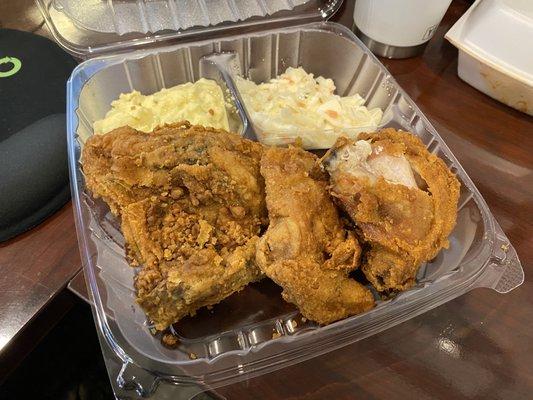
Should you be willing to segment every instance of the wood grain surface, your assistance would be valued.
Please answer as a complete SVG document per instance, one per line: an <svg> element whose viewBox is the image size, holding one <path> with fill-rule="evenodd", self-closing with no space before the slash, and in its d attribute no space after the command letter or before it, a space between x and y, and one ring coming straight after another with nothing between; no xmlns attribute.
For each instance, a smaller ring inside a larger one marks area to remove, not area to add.
<svg viewBox="0 0 533 400"><path fill-rule="evenodd" d="M9 241L0 244L0 357L5 347L9 344L58 293L65 289L70 279L79 271L81 266L71 204L70 203L37 227Z"/></svg>
<svg viewBox="0 0 533 400"><path fill-rule="evenodd" d="M404 60L382 60L395 78L433 123L475 183L519 254L526 274L525 284L503 296L489 289L478 289L418 317L380 334L292 367L238 384L217 389L217 393L229 399L522 399L533 398L533 244L532 226L533 200L533 119L493 100L460 80L457 75L457 50L443 39L444 34L472 3L465 0L454 0L435 36L422 56ZM8 345L16 345L16 336L67 284L80 267L71 206L67 206L37 228L0 246L0 349ZM0 6L0 25L41 32L40 21L31 1L3 0ZM354 0L346 2L334 20L351 27ZM73 286L84 291L79 276ZM17 15L20 25L15 24L9 15Z"/></svg>

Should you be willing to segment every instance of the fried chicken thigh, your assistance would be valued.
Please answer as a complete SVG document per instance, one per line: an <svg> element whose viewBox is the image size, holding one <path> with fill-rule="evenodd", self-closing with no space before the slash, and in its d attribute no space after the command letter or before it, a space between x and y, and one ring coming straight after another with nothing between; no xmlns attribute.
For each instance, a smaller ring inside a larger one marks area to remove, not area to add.
<svg viewBox="0 0 533 400"><path fill-rule="evenodd" d="M414 284L420 264L435 257L440 250L448 246L448 236L455 225L460 184L441 159L428 152L421 141L412 134L391 129L385 129L376 133L361 134L358 141L341 137L321 161L330 174L331 192L359 228L362 238L371 245L362 266L364 274L377 290L386 294L407 289Z"/></svg>
<svg viewBox="0 0 533 400"><path fill-rule="evenodd" d="M256 258L259 266L264 273L283 288L283 297L287 301L295 304L306 318L325 324L368 310L374 306L374 300L370 291L359 283L348 277L349 272L358 266L361 250L354 234L343 229L338 213L327 192L327 178L318 165L316 156L296 148L270 148L265 150L261 162L261 173L265 179L266 191L266 200L270 222L268 230L259 241Z"/></svg>
<svg viewBox="0 0 533 400"><path fill-rule="evenodd" d="M102 197L109 205L113 213L121 217L122 230L127 243L127 252L132 264L142 266L136 277L137 300L157 328L161 330L201 307L215 304L252 281L260 279L262 275L255 263L255 250L261 228L267 224L263 178L258 169L263 146L226 131L179 123L158 128L153 133L144 133L128 127L120 128L106 134L91 137L84 147L82 161L88 189L97 197Z"/></svg>

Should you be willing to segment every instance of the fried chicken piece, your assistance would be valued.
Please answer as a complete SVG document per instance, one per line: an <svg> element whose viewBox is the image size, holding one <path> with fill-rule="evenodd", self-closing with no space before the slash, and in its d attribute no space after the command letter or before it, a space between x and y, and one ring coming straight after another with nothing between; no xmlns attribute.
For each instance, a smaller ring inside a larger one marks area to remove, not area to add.
<svg viewBox="0 0 533 400"><path fill-rule="evenodd" d="M374 300L370 291L358 282L348 277L349 272L358 266L361 250L354 234L343 229L338 213L327 192L327 178L317 165L317 157L300 149L294 148L270 148L264 152L261 162L261 173L265 179L266 191L266 199L270 222L268 230L259 241L256 258L261 270L283 288L283 297L287 301L295 304L306 318L325 324L371 309L374 305Z"/></svg>
<svg viewBox="0 0 533 400"><path fill-rule="evenodd" d="M255 263L255 248L260 230L268 223L264 197L264 182L258 168L263 146L226 131L179 123L156 129L153 133L145 133L126 127L89 139L83 151L82 162L88 188L95 197L102 197L122 220L121 225L132 265L143 265L136 277L137 300L158 329L163 329L201 307L215 304L262 276Z"/></svg>
<svg viewBox="0 0 533 400"><path fill-rule="evenodd" d="M242 229L238 222L231 221L226 214L208 222L209 213L190 214L184 211L179 202L164 202L147 199L128 206L123 214L123 224L124 234L130 246L135 246L145 264L136 277L137 300L154 323L157 329L163 329L187 315L192 315L201 307L216 304L233 293L240 290L249 283L261 279L262 275L255 263L255 251L258 238L256 230L254 235Z"/></svg>
<svg viewBox="0 0 533 400"><path fill-rule="evenodd" d="M118 161L129 156L127 151L120 151L122 144L133 139L132 130L129 126L115 130L105 135L94 135L86 142L81 155L81 162L87 188L91 191L95 198L102 198L109 206L113 214L119 216L122 208L130 204L149 197L160 192L158 187L142 186L134 182L128 181L122 177L125 172L117 167Z"/></svg>
<svg viewBox="0 0 533 400"><path fill-rule="evenodd" d="M421 263L433 259L441 249L448 246L448 236L455 225L460 184L441 159L427 151L422 142L412 134L391 129L385 129L378 132L361 134L358 141L341 137L321 161L330 174L331 193L339 202L359 228L363 239L372 245L361 267L365 275L378 291L386 293L404 290L412 286Z"/></svg>
<svg viewBox="0 0 533 400"><path fill-rule="evenodd" d="M122 206L167 191L171 197L176 196L180 197L183 188L179 185L184 179L193 184L197 180L194 190L199 191L212 184L214 196L225 189L219 187L225 182L211 181L204 171L213 166L220 170L217 177L225 176L232 181L233 188L250 208L264 213L263 181L258 171L258 166L262 148L260 144L244 139L237 135L221 130L200 126L193 126L187 122L181 122L158 128L151 133L145 133L129 127L118 128L104 135L94 135L88 140L83 149L82 162L87 187L98 197L102 197L118 216ZM197 199L190 197L190 202L194 207ZM204 178L197 179L204 172Z"/></svg>

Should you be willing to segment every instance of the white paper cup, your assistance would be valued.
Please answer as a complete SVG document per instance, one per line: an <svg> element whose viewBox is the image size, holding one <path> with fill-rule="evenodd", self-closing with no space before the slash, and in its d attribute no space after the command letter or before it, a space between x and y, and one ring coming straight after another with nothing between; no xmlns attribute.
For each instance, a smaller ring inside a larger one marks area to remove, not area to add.
<svg viewBox="0 0 533 400"><path fill-rule="evenodd" d="M434 34L452 0L357 0L354 9L354 23L356 32L372 51L379 55L392 58L402 58L419 54Z"/></svg>

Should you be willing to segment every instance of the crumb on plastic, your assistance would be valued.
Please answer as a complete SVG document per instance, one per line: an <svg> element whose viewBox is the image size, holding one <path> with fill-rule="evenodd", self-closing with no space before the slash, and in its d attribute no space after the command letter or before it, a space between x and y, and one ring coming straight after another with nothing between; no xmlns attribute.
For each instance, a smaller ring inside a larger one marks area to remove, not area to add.
<svg viewBox="0 0 533 400"><path fill-rule="evenodd" d="M192 360L194 360L198 358L196 354L191 352L190 354L189 352L189 358Z"/></svg>
<svg viewBox="0 0 533 400"><path fill-rule="evenodd" d="M165 333L162 337L162 342L164 346L171 348L176 348L179 344L180 342L178 338L174 335L170 333Z"/></svg>
<svg viewBox="0 0 533 400"><path fill-rule="evenodd" d="M276 339L280 337L281 337L281 335L278 331L274 331L272 335L272 339Z"/></svg>

